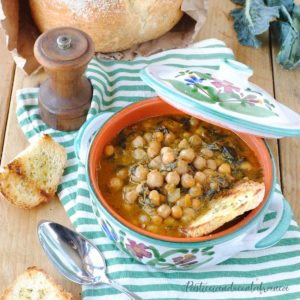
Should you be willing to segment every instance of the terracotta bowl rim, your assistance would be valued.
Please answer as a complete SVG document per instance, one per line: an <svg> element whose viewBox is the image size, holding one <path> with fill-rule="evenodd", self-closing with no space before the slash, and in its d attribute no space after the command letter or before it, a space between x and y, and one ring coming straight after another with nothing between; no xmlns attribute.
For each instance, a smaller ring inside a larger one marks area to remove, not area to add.
<svg viewBox="0 0 300 300"><path fill-rule="evenodd" d="M94 137L89 147L86 166L86 174L88 178L88 184L101 207L119 224L123 225L126 229L131 231L146 238L163 242L186 244L193 243L198 243L228 239L239 234L240 232L245 230L254 223L255 223L258 218L266 209L272 194L274 193L275 187L276 170L273 156L266 142L260 138L250 134L242 134L230 129L229 130L240 136L249 137L262 144L258 151L263 151L267 156L268 165L271 167L272 175L270 179L264 181L269 183L269 192L265 194L264 198L258 207L251 211L247 216L237 223L222 231L202 237L193 238L185 237L171 237L153 233L145 230L132 224L126 220L113 209L106 201L97 183L97 179L93 170L95 170L96 166L91 164L91 160L90 158L92 154L97 155L94 150L97 143L102 143L99 140L111 122L125 112L133 110L137 107L148 104L153 105L158 101L163 103L169 105L158 97L147 99L141 101L127 106L111 116L97 132ZM99 158L98 156L97 162L99 162Z"/></svg>

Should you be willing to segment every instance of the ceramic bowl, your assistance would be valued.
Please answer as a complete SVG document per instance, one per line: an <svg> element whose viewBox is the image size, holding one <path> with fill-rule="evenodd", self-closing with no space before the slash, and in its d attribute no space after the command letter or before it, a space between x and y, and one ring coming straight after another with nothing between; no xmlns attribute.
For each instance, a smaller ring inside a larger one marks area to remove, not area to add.
<svg viewBox="0 0 300 300"><path fill-rule="evenodd" d="M183 113L158 98L141 101L129 106L116 113L104 112L87 121L80 131L75 142L75 147L79 159L86 164L86 176L94 212L100 224L99 230L103 230L110 239L122 250L142 263L158 268L178 269L182 270L207 267L217 264L233 256L240 251L261 249L269 247L278 242L288 228L291 218L291 209L276 185L276 172L273 157L268 147L262 139L248 134L236 133L253 150L259 161L263 171L266 190L264 199L260 205L230 227L207 236L196 238L179 238L164 236L146 231L128 222L119 215L110 207L98 186L96 170L105 145L124 128L139 121L151 117L169 115L178 115ZM265 224L263 218L268 209L276 212L276 217Z"/></svg>

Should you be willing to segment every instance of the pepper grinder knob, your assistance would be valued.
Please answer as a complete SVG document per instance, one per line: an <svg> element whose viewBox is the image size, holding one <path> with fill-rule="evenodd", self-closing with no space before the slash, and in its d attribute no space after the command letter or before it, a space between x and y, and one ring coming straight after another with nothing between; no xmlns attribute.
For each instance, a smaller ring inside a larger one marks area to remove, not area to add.
<svg viewBox="0 0 300 300"><path fill-rule="evenodd" d="M48 31L42 34L36 41L34 47L34 54L37 60L44 68L49 77L40 87L39 92L39 111L42 119L50 128L66 131L76 130L84 123L92 98L92 87L90 82L83 74L88 63L94 55L94 46L92 40L87 34L80 30L69 27L60 27Z"/></svg>

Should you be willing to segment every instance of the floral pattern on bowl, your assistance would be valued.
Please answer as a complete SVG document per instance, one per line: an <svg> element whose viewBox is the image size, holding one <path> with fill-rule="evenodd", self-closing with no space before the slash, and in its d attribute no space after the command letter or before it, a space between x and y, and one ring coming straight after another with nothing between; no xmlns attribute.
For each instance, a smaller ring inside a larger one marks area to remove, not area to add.
<svg viewBox="0 0 300 300"><path fill-rule="evenodd" d="M179 71L175 78L177 79L163 79L173 86L177 90L198 101L200 101L217 104L224 109L251 116L262 117L279 116L272 110L276 107L266 99L263 96L260 92L254 91L249 88L244 90L236 86L231 82L227 80L222 80L215 78L209 73L205 73L188 70L183 71Z"/></svg>
<svg viewBox="0 0 300 300"><path fill-rule="evenodd" d="M195 248L190 250L186 249L175 249L163 251L161 247L156 247L152 245L146 245L146 243L140 242L134 239L128 237L126 233L119 229L119 240L117 243L118 248L129 255L133 257L137 260L141 262L150 266L159 268L175 270L188 270L195 269L202 265L207 263L212 260L214 255L213 246L206 247L201 249Z"/></svg>

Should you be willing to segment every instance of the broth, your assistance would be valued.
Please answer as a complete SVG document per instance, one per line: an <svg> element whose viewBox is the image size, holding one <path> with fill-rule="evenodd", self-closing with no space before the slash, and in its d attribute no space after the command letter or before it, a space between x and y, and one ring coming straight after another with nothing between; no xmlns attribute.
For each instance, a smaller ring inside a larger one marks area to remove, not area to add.
<svg viewBox="0 0 300 300"><path fill-rule="evenodd" d="M97 172L99 187L108 203L118 214L131 223L148 231L163 235L175 237L185 237L182 229L201 214L204 214L209 201L231 187L235 183L245 178L259 182L263 181L262 171L254 153L238 136L230 131L207 123L186 115L175 116L155 117L143 120L122 130L105 148L100 160Z"/></svg>

